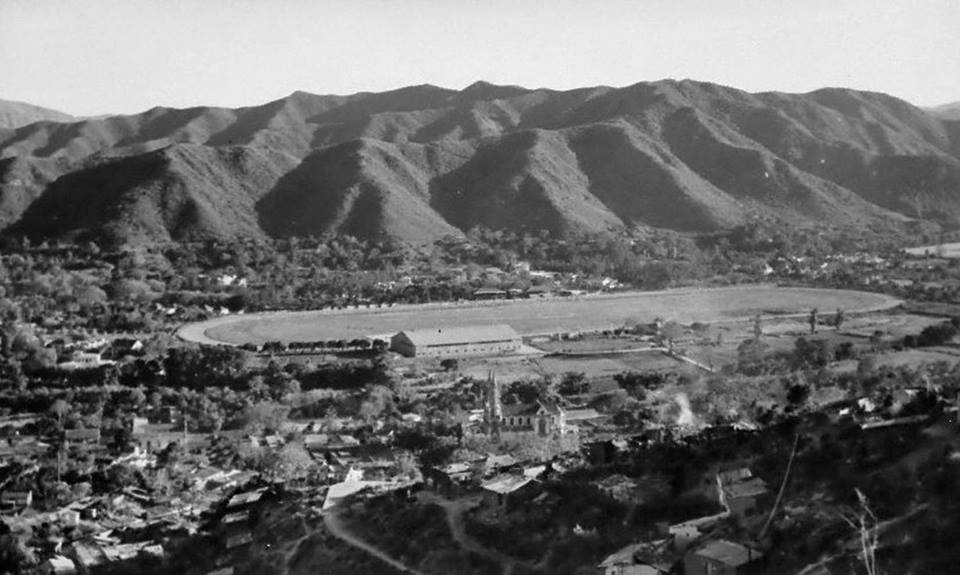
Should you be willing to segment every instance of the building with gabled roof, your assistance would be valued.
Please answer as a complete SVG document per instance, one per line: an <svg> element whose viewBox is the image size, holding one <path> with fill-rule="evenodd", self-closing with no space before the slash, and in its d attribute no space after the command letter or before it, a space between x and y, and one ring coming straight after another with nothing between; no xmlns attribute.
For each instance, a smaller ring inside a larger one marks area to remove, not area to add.
<svg viewBox="0 0 960 575"><path fill-rule="evenodd" d="M538 491L536 487L538 483L532 478L524 475L511 473L497 476L481 484L487 504L492 508L505 511L518 502L533 496Z"/></svg>
<svg viewBox="0 0 960 575"><path fill-rule="evenodd" d="M684 575L700 575L704 574L719 575L745 575L762 566L760 563L764 557L762 553L747 546L721 539L717 539L709 542L687 553L684 559Z"/></svg>
<svg viewBox="0 0 960 575"><path fill-rule="evenodd" d="M668 538L656 541L635 543L622 548L607 557L597 566L607 575L666 575L671 572L680 555L672 553Z"/></svg>
<svg viewBox="0 0 960 575"><path fill-rule="evenodd" d="M37 571L44 575L72 575L78 572L73 562L68 558L61 555L54 555L43 562L38 566Z"/></svg>
<svg viewBox="0 0 960 575"><path fill-rule="evenodd" d="M522 404L504 405L501 423L501 433L507 434L526 433L534 433L540 436L564 435L568 431L566 421L566 411L555 402L538 400L532 403Z"/></svg>
<svg viewBox="0 0 960 575"><path fill-rule="evenodd" d="M33 498L32 490L24 491L3 491L0 495L0 510L4 513L18 513L32 506Z"/></svg>
<svg viewBox="0 0 960 575"><path fill-rule="evenodd" d="M515 353L520 350L522 343L520 335L510 326L503 324L454 327L444 327L428 329L402 331L391 337L391 349L408 357L449 357L479 355L494 355Z"/></svg>
<svg viewBox="0 0 960 575"><path fill-rule="evenodd" d="M769 496L769 490L766 483L763 479L755 477L749 469L743 468L717 473L716 479L718 499L721 505L734 516L741 520L756 512Z"/></svg>
<svg viewBox="0 0 960 575"><path fill-rule="evenodd" d="M64 431L64 438L66 442L81 443L98 443L101 438L101 433L99 428L93 428L85 429L68 429Z"/></svg>

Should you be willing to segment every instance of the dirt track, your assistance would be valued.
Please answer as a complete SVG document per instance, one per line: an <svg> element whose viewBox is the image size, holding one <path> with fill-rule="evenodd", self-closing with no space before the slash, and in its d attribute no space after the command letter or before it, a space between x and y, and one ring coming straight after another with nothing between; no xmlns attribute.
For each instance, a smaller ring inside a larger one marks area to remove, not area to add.
<svg viewBox="0 0 960 575"><path fill-rule="evenodd" d="M260 343L271 340L290 341L312 341L324 339L345 339L381 334L391 334L402 330L460 325L508 323L523 335L618 327L630 322L647 322L660 318L688 323L744 320L759 314L769 317L800 317L815 307L825 314L842 307L848 314L880 311L896 307L901 301L886 295L859 291L805 288L783 288L767 285L752 285L726 288L690 289L591 295L573 298L558 297L541 299L408 305L383 308L281 312L226 316L183 326L177 333L183 339L204 344L223 344Z"/></svg>

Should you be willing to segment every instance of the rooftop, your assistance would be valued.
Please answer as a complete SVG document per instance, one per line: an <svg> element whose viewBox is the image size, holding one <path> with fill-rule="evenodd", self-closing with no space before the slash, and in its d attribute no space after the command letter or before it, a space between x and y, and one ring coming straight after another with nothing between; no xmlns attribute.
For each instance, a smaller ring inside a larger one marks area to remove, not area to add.
<svg viewBox="0 0 960 575"><path fill-rule="evenodd" d="M505 474L496 477L482 484L483 489L500 494L508 494L516 491L533 481L533 479L522 475Z"/></svg>
<svg viewBox="0 0 960 575"><path fill-rule="evenodd" d="M754 478L744 481L727 484L723 486L724 491L728 497L734 498L747 497L753 497L765 494L768 490L765 481L759 478Z"/></svg>
<svg viewBox="0 0 960 575"><path fill-rule="evenodd" d="M482 342L496 342L520 339L519 334L510 326L502 324L494 325L481 325L457 327L447 327L428 329L403 331L398 334L407 337L414 345L425 346L451 345Z"/></svg>
<svg viewBox="0 0 960 575"><path fill-rule="evenodd" d="M650 542L642 542L629 545L608 556L599 566L603 568L626 565L648 564L662 571L668 570L672 563L671 559L665 556L668 540L664 539Z"/></svg>
<svg viewBox="0 0 960 575"><path fill-rule="evenodd" d="M508 416L513 416L528 415L532 416L541 413L547 413L557 415L565 412L560 406L552 402L539 400L532 403L509 404L503 405L503 415Z"/></svg>
<svg viewBox="0 0 960 575"><path fill-rule="evenodd" d="M696 551L695 554L700 556L705 557L732 567L737 567L748 563L761 557L763 554L739 544L724 540L715 540L708 543L703 547Z"/></svg>
<svg viewBox="0 0 960 575"><path fill-rule="evenodd" d="M753 475L750 469L745 467L726 471L721 471L717 473L718 479L724 484L742 481L752 478Z"/></svg>

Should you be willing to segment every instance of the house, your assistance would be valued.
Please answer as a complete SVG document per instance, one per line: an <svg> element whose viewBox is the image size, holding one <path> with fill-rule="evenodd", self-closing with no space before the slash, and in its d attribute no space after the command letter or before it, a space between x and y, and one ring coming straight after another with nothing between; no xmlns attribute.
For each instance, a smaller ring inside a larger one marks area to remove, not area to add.
<svg viewBox="0 0 960 575"><path fill-rule="evenodd" d="M698 517L668 526L668 532L671 538L672 546L677 552L682 552L698 541L702 537L704 533L711 529L720 521L730 516L729 511L725 511L711 515Z"/></svg>
<svg viewBox="0 0 960 575"><path fill-rule="evenodd" d="M247 509L252 505L259 502L264 496L268 490L267 486L244 492L238 492L232 495L228 501L226 507L229 510L234 511L243 509Z"/></svg>
<svg viewBox="0 0 960 575"><path fill-rule="evenodd" d="M483 461L482 466L484 475L497 474L501 473L518 464L518 461L512 456L508 454L500 455L493 455L491 454Z"/></svg>
<svg viewBox="0 0 960 575"><path fill-rule="evenodd" d="M598 425L607 417L599 413L595 409L589 408L572 408L566 410L565 417L566 431L571 432L577 432L582 428Z"/></svg>
<svg viewBox="0 0 960 575"><path fill-rule="evenodd" d="M427 485L438 490L450 494L456 494L460 486L468 482L474 475L474 467L470 463L462 462L455 462L442 467L430 467L424 468L422 472Z"/></svg>
<svg viewBox="0 0 960 575"><path fill-rule="evenodd" d="M642 494L638 482L621 474L613 474L595 483L597 489L611 498L619 501L628 502L642 502Z"/></svg>
<svg viewBox="0 0 960 575"><path fill-rule="evenodd" d="M545 285L534 285L529 288L526 293L527 293L528 297L540 297L540 298L548 296L552 293L553 289L552 287Z"/></svg>
<svg viewBox="0 0 960 575"><path fill-rule="evenodd" d="M668 539L656 540L658 541L635 543L625 547L605 558L598 566L603 571L604 575L666 575L671 572L677 558L671 550Z"/></svg>
<svg viewBox="0 0 960 575"><path fill-rule="evenodd" d="M78 568L78 571L85 574L95 570L101 566L107 563L108 559L99 546L87 543L77 541L69 545L66 550L67 556L71 558Z"/></svg>
<svg viewBox="0 0 960 575"><path fill-rule="evenodd" d="M629 441L624 438L614 438L612 439L602 439L591 442L586 445L586 451L590 461L597 465L612 463L625 458L631 452L631 446Z"/></svg>
<svg viewBox="0 0 960 575"><path fill-rule="evenodd" d="M61 555L55 555L40 564L36 570L42 575L72 575L78 572L73 562L68 558Z"/></svg>
<svg viewBox="0 0 960 575"><path fill-rule="evenodd" d="M479 355L491 355L517 353L522 344L520 335L508 325L499 324L494 325L468 326L402 331L392 337L390 349L408 357L445 357Z"/></svg>
<svg viewBox="0 0 960 575"><path fill-rule="evenodd" d="M754 572L762 566L763 554L744 545L724 540L718 539L709 542L687 553L684 558L684 575L743 575Z"/></svg>
<svg viewBox="0 0 960 575"><path fill-rule="evenodd" d="M235 512L224 515L221 519L221 524L228 526L236 524L242 524L248 522L250 518L250 514L249 509L245 511Z"/></svg>
<svg viewBox="0 0 960 575"><path fill-rule="evenodd" d="M81 444L90 444L99 443L101 437L99 428L95 428L91 429L69 429L64 431L64 440L70 443Z"/></svg>
<svg viewBox="0 0 960 575"><path fill-rule="evenodd" d="M222 287L239 287L244 288L248 286L248 280L233 274L222 274L216 278L217 284Z"/></svg>
<svg viewBox="0 0 960 575"><path fill-rule="evenodd" d="M508 511L518 503L533 497L538 491L538 483L533 479L521 474L501 474L481 484L484 500L487 506L498 511Z"/></svg>
<svg viewBox="0 0 960 575"><path fill-rule="evenodd" d="M503 290L492 288L482 288L473 292L473 299L480 300L488 300L503 299L507 297L507 292Z"/></svg>
<svg viewBox="0 0 960 575"><path fill-rule="evenodd" d="M4 491L0 496L0 510L5 513L18 513L32 506L33 498L31 489L26 491Z"/></svg>
<svg viewBox="0 0 960 575"><path fill-rule="evenodd" d="M227 536L224 542L225 547L230 550L247 545L253 542L253 537L250 531L242 531L228 536Z"/></svg>
<svg viewBox="0 0 960 575"><path fill-rule="evenodd" d="M766 483L761 479L753 476L751 471L745 467L733 470L717 473L716 480L718 499L721 505L735 517L742 520L757 512L766 499L769 493Z"/></svg>
<svg viewBox="0 0 960 575"><path fill-rule="evenodd" d="M131 338L116 338L111 343L109 353L114 358L121 358L127 355L142 355L144 348L143 342L137 339Z"/></svg>
<svg viewBox="0 0 960 575"><path fill-rule="evenodd" d="M101 354L97 352L75 352L71 360L58 364L57 369L64 371L73 371L97 369L104 366L115 365L115 361L102 359Z"/></svg>

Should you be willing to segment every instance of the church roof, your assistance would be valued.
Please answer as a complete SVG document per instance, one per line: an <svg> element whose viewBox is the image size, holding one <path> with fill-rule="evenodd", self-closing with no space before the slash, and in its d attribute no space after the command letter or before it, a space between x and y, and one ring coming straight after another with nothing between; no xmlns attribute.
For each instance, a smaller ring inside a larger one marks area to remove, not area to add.
<svg viewBox="0 0 960 575"><path fill-rule="evenodd" d="M558 415L565 411L555 403L549 401L539 400L532 403L510 404L503 406L503 413L505 416L536 415L543 413Z"/></svg>

